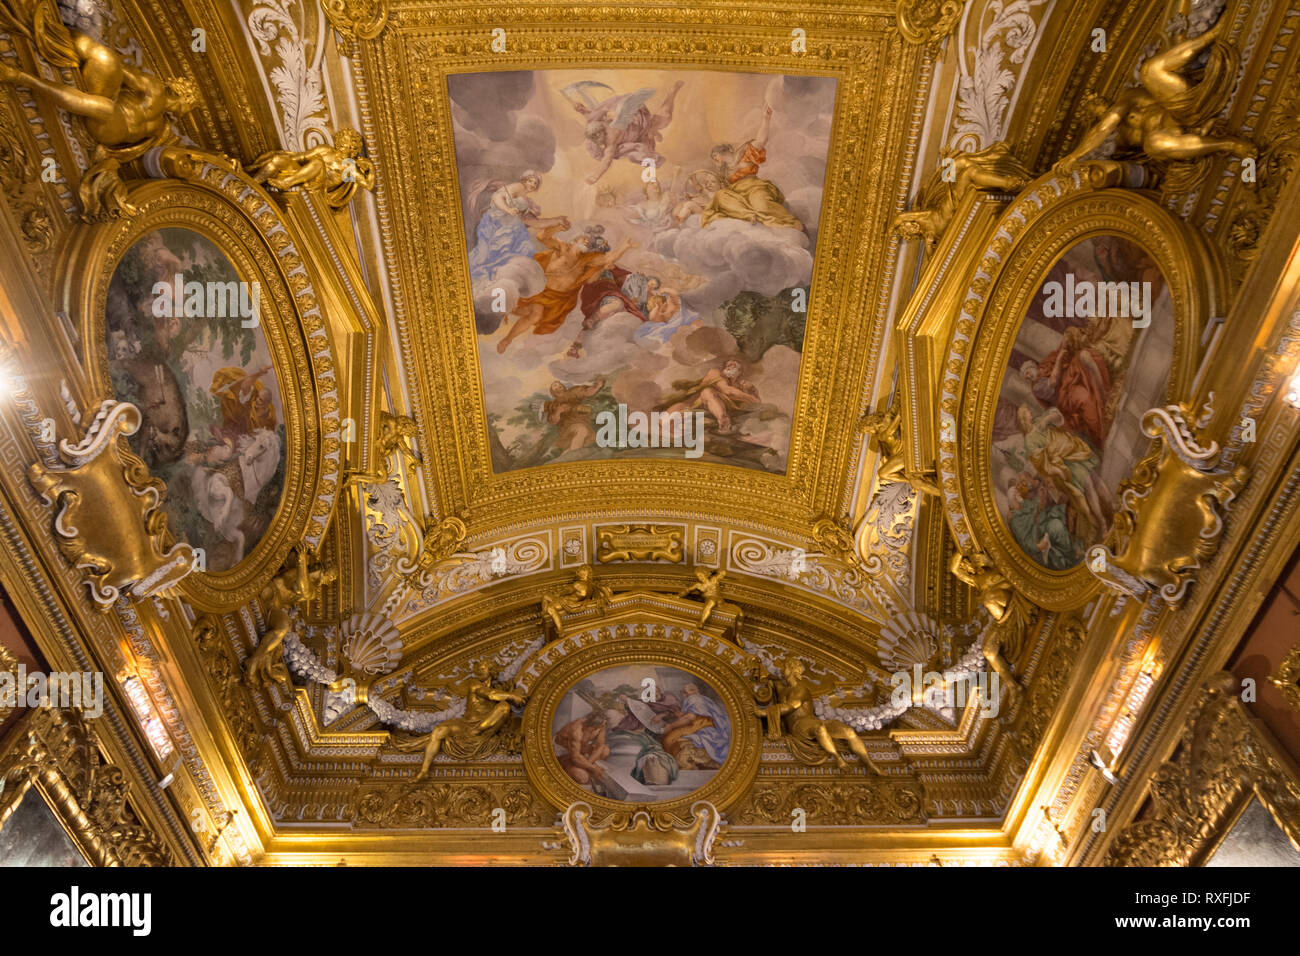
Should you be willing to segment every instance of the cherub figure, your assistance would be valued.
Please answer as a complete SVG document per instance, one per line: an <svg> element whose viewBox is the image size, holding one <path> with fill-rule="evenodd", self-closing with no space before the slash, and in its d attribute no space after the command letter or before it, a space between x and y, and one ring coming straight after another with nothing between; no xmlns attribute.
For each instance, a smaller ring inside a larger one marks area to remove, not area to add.
<svg viewBox="0 0 1300 956"><path fill-rule="evenodd" d="M286 567L263 588L259 598L266 611L266 618L269 628L245 666L249 682L272 679L284 685L288 686L288 674L283 661L273 659L293 625L292 608L320 599L324 587L337 579L337 569L311 565L306 551L300 548L296 553L296 560L292 567Z"/></svg>
<svg viewBox="0 0 1300 956"><path fill-rule="evenodd" d="M20 0L0 0L0 26L30 38L43 57L55 66L78 69L82 88L51 82L0 61L0 82L22 87L47 98L66 111L82 117L86 130L96 144L93 162L77 187L85 216L92 219L103 212L113 215L133 215L136 209L125 201L125 187L116 173L121 163L136 159L170 135L169 116L177 117L190 111L198 101L198 88L188 78L161 79L129 64L116 52L85 32L68 30L60 21L42 15L46 9Z"/></svg>
<svg viewBox="0 0 1300 956"><path fill-rule="evenodd" d="M879 457L877 472L878 483L882 486L889 483L907 483L919 491L942 498L941 488L932 479L907 469L904 445L901 432L902 424L900 404L896 396L886 411L869 413L863 416L859 423L859 431L868 433L875 439Z"/></svg>
<svg viewBox="0 0 1300 956"><path fill-rule="evenodd" d="M363 142L359 133L351 128L343 128L336 133L334 145L324 144L309 150L299 152L280 150L264 153L245 169L256 182L264 183L278 190L285 191L299 187L323 192L330 206L337 209L345 206L359 186L368 190L374 188L374 167L370 160L362 155Z"/></svg>
<svg viewBox="0 0 1300 956"><path fill-rule="evenodd" d="M589 565L583 565L577 569L573 580L565 591L543 596L542 603L542 612L550 618L558 635L563 633L561 613L574 613L592 606L605 607L613 597L612 592L608 586L600 584L596 579L593 567Z"/></svg>
<svg viewBox="0 0 1300 956"><path fill-rule="evenodd" d="M874 772L880 773L870 758L864 743L852 728L838 720L822 720L816 716L814 706L814 691L804 678L804 663L796 658L790 656L781 664L781 684L776 687L777 699L775 703L759 700L754 707L755 715L769 721L768 730L770 736L774 735L775 726L779 724L786 734L801 741L814 742L834 759L838 769L847 769L848 765L839 752L835 741L843 740L861 762Z"/></svg>
<svg viewBox="0 0 1300 956"><path fill-rule="evenodd" d="M390 458L397 451L411 468L423 460L412 448L411 443L417 436L417 426L412 418L380 411L379 420L380 432L375 445L374 454L383 480L391 476Z"/></svg>
<svg viewBox="0 0 1300 956"><path fill-rule="evenodd" d="M1067 173L1086 155L1104 144L1113 132L1116 136L1117 153L1140 153L1155 161L1185 161L1225 152L1242 159L1255 156L1254 144L1240 137L1210 135L1215 118L1221 112L1236 81L1240 59L1236 49L1220 40L1226 24L1222 19L1212 28L1144 61L1140 69L1141 87L1124 91L1071 152L1056 163L1057 172ZM1206 48L1210 51L1201 78L1194 83L1180 73ZM1185 0L1180 9L1184 11L1191 5Z"/></svg>
<svg viewBox="0 0 1300 956"><path fill-rule="evenodd" d="M434 727L427 739L421 769L415 778L417 782L426 778L433 761L448 738L486 738L498 733L510 717L512 707L522 707L525 703L525 696L495 683L497 669L485 659L473 663L471 680L466 688L466 707L464 717L446 719Z"/></svg>
<svg viewBox="0 0 1300 956"><path fill-rule="evenodd" d="M684 597L693 593L699 594L704 602L698 623L701 627L706 623L712 612L721 601L721 583L726 573L722 568L711 573L702 567L695 570L696 583L677 593L676 597Z"/></svg>
<svg viewBox="0 0 1300 956"><path fill-rule="evenodd" d="M946 149L942 152L940 165L928 176L918 194L912 211L900 214L893 220L893 231L905 238L922 238L928 247L934 246L954 216L957 208L967 193L973 190L1017 193L1034 178L1032 172L1015 158L1006 142L997 142L980 151L972 152L956 149Z"/></svg>
<svg viewBox="0 0 1300 956"><path fill-rule="evenodd" d="M950 565L951 573L975 590L981 603L995 622L986 630L981 652L988 663L1013 692L1021 686L1004 652L1004 645L1013 645L1023 629L1027 612L1024 600L1015 593L1007 579L997 570L989 557L981 552L969 556L955 553Z"/></svg>

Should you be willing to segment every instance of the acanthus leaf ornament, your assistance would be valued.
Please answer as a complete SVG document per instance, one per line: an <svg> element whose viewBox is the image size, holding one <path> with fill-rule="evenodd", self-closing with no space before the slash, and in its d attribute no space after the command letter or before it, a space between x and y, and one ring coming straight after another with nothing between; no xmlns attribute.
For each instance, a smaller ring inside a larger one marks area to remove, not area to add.
<svg viewBox="0 0 1300 956"><path fill-rule="evenodd" d="M150 475L146 464L119 441L121 436L133 434L139 429L142 417L136 406L107 399L101 406L84 439L76 445L59 442L59 464L33 463L28 470L28 481L45 502L56 507L53 530L60 551L71 564L81 570L96 607L108 612L124 594L131 601L166 595L194 568L195 554L188 544L180 543L167 547L167 521L161 505L166 485Z"/></svg>
<svg viewBox="0 0 1300 956"><path fill-rule="evenodd" d="M1120 507L1115 516L1112 535L1114 550L1104 544L1089 549L1087 563L1095 576L1112 589L1144 601L1154 595L1174 608L1181 604L1197 569L1216 552L1223 529L1223 513L1244 485L1249 471L1242 465L1230 471L1217 467L1221 454L1217 443L1211 442L1208 448L1199 445L1185 418L1186 408L1173 405L1148 410L1141 421L1144 433L1156 440L1150 452L1134 469L1132 476L1121 485Z"/></svg>

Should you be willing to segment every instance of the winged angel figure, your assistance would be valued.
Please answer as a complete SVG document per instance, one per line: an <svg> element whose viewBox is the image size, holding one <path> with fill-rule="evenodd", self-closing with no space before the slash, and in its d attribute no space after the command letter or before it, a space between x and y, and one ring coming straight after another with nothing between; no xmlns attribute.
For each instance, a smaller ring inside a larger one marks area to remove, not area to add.
<svg viewBox="0 0 1300 956"><path fill-rule="evenodd" d="M674 100L683 83L679 81L673 85L656 112L652 114L646 103L657 92L651 88L644 88L631 93L617 94L608 85L593 81L579 81L563 88L562 93L586 123L585 135L588 152L602 164L585 182L592 185L599 181L617 159L626 159L640 167L649 158L657 168L666 159L655 149L663 131L672 120Z"/></svg>

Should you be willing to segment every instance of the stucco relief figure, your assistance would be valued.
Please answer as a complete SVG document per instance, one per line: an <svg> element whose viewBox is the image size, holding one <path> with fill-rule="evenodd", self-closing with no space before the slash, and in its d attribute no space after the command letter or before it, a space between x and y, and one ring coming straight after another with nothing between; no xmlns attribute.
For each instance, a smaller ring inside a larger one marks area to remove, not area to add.
<svg viewBox="0 0 1300 956"><path fill-rule="evenodd" d="M859 423L859 430L874 437L879 458L876 474L878 484L883 485L891 483L906 483L920 491L937 497L941 496L941 490L933 479L907 468L902 429L901 407L896 396L886 411L870 413L863 416Z"/></svg>
<svg viewBox="0 0 1300 956"><path fill-rule="evenodd" d="M597 582L593 567L584 564L576 570L574 579L564 591L544 596L542 600L542 611L553 623L557 633L564 633L560 613L574 613L590 607L604 607L612 598L612 591L606 586Z"/></svg>
<svg viewBox="0 0 1300 956"><path fill-rule="evenodd" d="M415 780L420 781L428 775L432 762L450 738L460 743L462 752L476 750L476 744L501 732L512 715L512 708L524 706L526 697L495 682L496 672L490 661L481 660L473 663L471 680L466 687L466 706L464 716L445 720L436 725L424 741L424 759Z"/></svg>
<svg viewBox="0 0 1300 956"><path fill-rule="evenodd" d="M698 594L704 601L698 624L702 626L706 623L714 609L722 602L721 593L721 583L726 574L725 570L719 569L711 572L703 568L697 568L695 572L696 582L678 593L677 597L685 597L692 594Z"/></svg>
<svg viewBox="0 0 1300 956"><path fill-rule="evenodd" d="M838 720L824 720L815 716L813 687L804 679L804 663L792 656L781 664L781 683L776 686L777 700L773 703L756 703L753 711L757 716L768 721L769 735L776 724L797 744L814 744L832 758L839 769L848 769L848 764L839 752L836 741L843 741L862 763L874 772L880 772L869 756L865 744L852 728Z"/></svg>
<svg viewBox="0 0 1300 956"><path fill-rule="evenodd" d="M374 167L370 160L362 156L363 142L359 133L347 127L336 132L334 145L324 144L305 151L270 151L259 156L247 169L255 181L283 191L299 188L322 191L333 208L343 208L359 186L368 190L374 189Z"/></svg>
<svg viewBox="0 0 1300 956"><path fill-rule="evenodd" d="M918 193L912 211L900 214L893 221L893 231L905 238L922 238L928 247L934 246L952 219L957 208L969 191L978 190L1016 194L1034 178L1033 173L1017 160L1006 143L999 141L980 151L943 150L939 165L927 178Z"/></svg>
<svg viewBox="0 0 1300 956"><path fill-rule="evenodd" d="M1223 152L1242 159L1256 155L1254 145L1244 138L1213 134L1215 118L1223 109L1235 85L1241 59L1236 49L1221 40L1227 25L1223 19L1199 36L1184 40L1143 62L1140 73L1141 87L1124 91L1073 149L1055 165L1058 172L1068 172L1089 153L1103 145L1113 133L1116 138L1117 156L1140 153L1156 161L1189 161ZM1209 52L1200 77L1194 81L1182 73L1205 49Z"/></svg>
<svg viewBox="0 0 1300 956"><path fill-rule="evenodd" d="M981 650L988 663L1012 692L1021 687L1007 656L1017 657L1019 641L1030 612L1023 598L1016 594L1009 582L996 568L987 556L978 552L972 555L954 554L950 567L952 574L974 589L980 601L994 622L986 629Z"/></svg>
<svg viewBox="0 0 1300 956"><path fill-rule="evenodd" d="M268 628L256 650L247 662L246 671L249 682L273 680L287 686L289 682L287 668L277 654L295 623L292 609L321 599L324 587L337 580L337 569L312 565L306 551L299 549L291 566L287 567L272 579L261 592L259 599L265 609Z"/></svg>
<svg viewBox="0 0 1300 956"><path fill-rule="evenodd" d="M0 0L0 27L30 38L41 56L56 66L79 70L82 88L47 81L4 62L0 62L0 82L28 89L80 118L96 146L92 164L82 177L78 190L86 217L135 214L135 209L125 202L125 187L116 173L121 163L136 159L170 135L169 116L180 116L192 110L198 99L197 87L187 77L163 80L128 63L120 54L84 32L68 30L61 22L41 15L43 8L29 0Z"/></svg>

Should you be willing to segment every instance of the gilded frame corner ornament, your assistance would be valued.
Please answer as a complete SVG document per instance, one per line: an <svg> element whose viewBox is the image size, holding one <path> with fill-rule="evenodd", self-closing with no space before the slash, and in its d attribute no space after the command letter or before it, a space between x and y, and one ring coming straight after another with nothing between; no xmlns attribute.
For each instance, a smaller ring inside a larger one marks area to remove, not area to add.
<svg viewBox="0 0 1300 956"><path fill-rule="evenodd" d="M1004 374L1029 304L1057 260L1079 241L1106 235L1127 239L1145 250L1161 269L1169 288L1174 312L1173 356L1165 396L1170 403L1186 393L1194 377L1198 353L1198 317L1216 314L1225 280L1220 263L1200 236L1146 195L1120 187L1129 171L1123 164L1084 164L1067 174L1050 173L1031 183L988 230L984 253L973 268L945 354L941 381L938 466L944 510L958 547L963 553L986 552L1017 593L1047 610L1061 611L1085 602L1100 586L1083 560L1067 571L1050 571L1023 553L997 509L991 470L994 416ZM977 336L983 347L972 349Z"/></svg>
<svg viewBox="0 0 1300 956"><path fill-rule="evenodd" d="M340 483L342 443L337 361L313 280L310 243L270 199L225 158L180 148L164 149L156 161L164 178L135 183L128 197L140 212L129 219L81 226L68 247L60 267L64 274L88 276L83 286L67 290L65 304L78 332L91 395L113 395L106 342L106 308L109 283L121 258L139 239L160 228L184 228L211 241L229 260L243 280L260 284L260 323L280 387L286 431L284 477L280 500L267 531L236 566L225 571L196 571L181 580L177 590L195 605L211 610L231 609L255 597L267 579L300 541L313 550L321 545Z"/></svg>
<svg viewBox="0 0 1300 956"><path fill-rule="evenodd" d="M1155 769L1149 780L1150 804L1144 816L1119 830L1106 852L1103 866L1204 866L1251 799L1259 799L1293 845L1300 849L1300 771L1287 759L1261 723L1250 716L1237 694L1237 679L1229 672L1220 672L1207 682L1175 755Z"/></svg>
<svg viewBox="0 0 1300 956"><path fill-rule="evenodd" d="M658 829L688 827L694 820L694 807L704 801L721 811L747 793L757 775L762 747L761 733L751 705L752 693L740 670L744 653L725 639L683 625L669 624L650 616L633 615L631 619L571 632L539 651L534 661L556 660L552 665L538 669L540 675L532 683L523 722L524 762L529 781L548 803L563 811L576 804L589 805L588 821L595 827L610 821L617 828L630 827L637 812L649 813L649 824ZM731 720L732 742L726 762L704 786L683 796L651 804L613 800L580 787L563 769L552 745L554 714L565 695L582 679L607 668L635 664L666 665L686 671L706 680L722 699Z"/></svg>
<svg viewBox="0 0 1300 956"><path fill-rule="evenodd" d="M102 757L97 734L80 711L73 709L36 708L23 717L3 741L9 748L0 752L0 827L13 814L29 791L36 790L86 861L92 866L172 866L177 862L171 849L133 809L125 773Z"/></svg>

